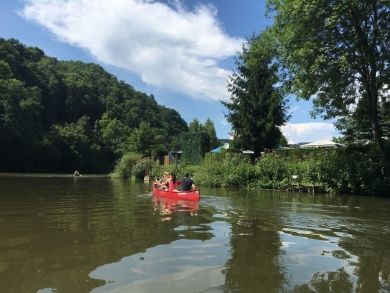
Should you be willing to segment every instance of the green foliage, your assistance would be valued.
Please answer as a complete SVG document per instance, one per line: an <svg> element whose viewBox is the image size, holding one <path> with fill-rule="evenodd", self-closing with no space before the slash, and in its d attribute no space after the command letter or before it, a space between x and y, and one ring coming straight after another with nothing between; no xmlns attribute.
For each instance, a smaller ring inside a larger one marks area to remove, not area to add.
<svg viewBox="0 0 390 293"><path fill-rule="evenodd" d="M222 186L227 187L248 187L255 176L254 167L250 162L249 158L243 154L225 153L218 154L208 153L203 161L196 170L194 177L199 184L207 186L213 186L218 187Z"/></svg>
<svg viewBox="0 0 390 293"><path fill-rule="evenodd" d="M256 157L266 148L275 148L279 143L281 132L279 127L287 121L285 102L282 97L280 89L276 86L278 79L277 65L273 61L275 54L273 46L268 37L268 31L256 38L253 38L244 45L242 51L239 55L236 63L237 67L236 72L231 76L228 88L231 93L231 101L222 103L228 108L227 120L231 122L234 133L234 144L237 148L245 150L253 150Z"/></svg>
<svg viewBox="0 0 390 293"><path fill-rule="evenodd" d="M386 196L390 196L390 181L384 177L380 162L380 156L374 145L368 146L351 146L347 148L333 149L298 149L280 150L265 154L254 164L250 162L249 158L243 154L224 153L218 154L208 153L199 165L188 165L180 164L176 166L175 172L182 174L184 170L190 170L197 185L217 187L245 187L269 189L296 189L300 190L360 194Z"/></svg>
<svg viewBox="0 0 390 293"><path fill-rule="evenodd" d="M282 147L286 147L288 146L288 142L286 137L282 134L281 135L279 141L279 146Z"/></svg>
<svg viewBox="0 0 390 293"><path fill-rule="evenodd" d="M383 0L374 1L358 0L323 1L283 0L269 0L269 6L275 20L273 31L275 42L279 47L279 59L284 67L281 72L285 73L285 83L287 90L302 98L307 99L313 98L314 108L313 115L322 114L327 118L343 118L338 124L352 140L360 137L362 133L370 139L374 139L380 151L383 165L389 156L384 150L383 134L388 133L386 127L389 117L385 109L388 103L387 94L388 82L390 78L389 56L390 52L390 19L389 15L390 6L389 1Z"/></svg>
<svg viewBox="0 0 390 293"><path fill-rule="evenodd" d="M225 164L223 164L223 158L220 154L216 154L208 153L204 160L200 166L196 175L196 182L202 185L207 186L217 186L215 187L223 186L225 173L226 173Z"/></svg>
<svg viewBox="0 0 390 293"><path fill-rule="evenodd" d="M12 72L10 67L9 64L2 60L0 60L0 79L9 79L13 77Z"/></svg>
<svg viewBox="0 0 390 293"><path fill-rule="evenodd" d="M202 131L203 132L191 132L183 134L181 137L182 161L185 163L190 163L192 164L200 162L204 156L205 153L210 150L210 141L209 137L207 133Z"/></svg>
<svg viewBox="0 0 390 293"><path fill-rule="evenodd" d="M262 157L257 163L255 167L256 173L259 179L253 184L256 186L261 188L276 189L280 189L285 188L288 183L286 181L290 176L290 172L289 167L286 161L275 156L271 154L269 154Z"/></svg>
<svg viewBox="0 0 390 293"><path fill-rule="evenodd" d="M114 170L111 176L113 178L131 178L132 174L133 167L135 167L138 161L142 160L142 155L137 153L129 152L122 156L122 157L115 166ZM136 171L138 176L139 176L139 169L142 169L137 167L134 171Z"/></svg>
<svg viewBox="0 0 390 293"><path fill-rule="evenodd" d="M203 126L199 121L198 119L194 118L189 124L189 132L198 132L203 131Z"/></svg>
<svg viewBox="0 0 390 293"><path fill-rule="evenodd" d="M141 122L139 127L133 130L128 138L128 149L131 151L141 153L145 156L149 156L153 155L154 156L159 154L163 154L167 152L167 148L165 144L167 134L159 130L152 128L150 124L145 122Z"/></svg>
<svg viewBox="0 0 390 293"><path fill-rule="evenodd" d="M115 161L128 151L139 152L146 156L162 153L169 149L179 134L188 130L186 122L182 119L177 111L158 105L153 97L137 91L129 85L119 81L98 65L72 61L61 61L45 56L44 52L37 48L27 47L13 39L7 40L0 38L0 171L19 171L72 172L76 168L83 172L109 172Z"/></svg>
<svg viewBox="0 0 390 293"><path fill-rule="evenodd" d="M115 118L110 119L107 113L104 113L101 118L101 119L97 121L97 126L99 134L104 145L108 147L112 153L118 156L122 156L127 149L127 142L129 137L131 133L131 129L127 126L122 123L119 119Z"/></svg>
<svg viewBox="0 0 390 293"><path fill-rule="evenodd" d="M94 170L107 170L111 169L111 165L104 160L97 160L97 158L103 158L104 154L100 146L94 142L94 135L88 116L82 116L77 122L71 123L66 123L63 125L53 125L49 135L45 139L43 147L47 150L47 161L40 163L48 169L53 168L60 170L65 170L68 172L72 172L75 170L82 170L91 173L96 171Z"/></svg>
<svg viewBox="0 0 390 293"><path fill-rule="evenodd" d="M151 169L153 165L151 160L149 159L151 158L143 158L139 160L132 166L131 173L133 175L136 180L143 180L145 176L149 174Z"/></svg>
<svg viewBox="0 0 390 293"><path fill-rule="evenodd" d="M215 127L213 122L209 119L207 119L204 125L204 131L209 135L210 141L210 149L213 149L219 146L218 137L217 139Z"/></svg>
<svg viewBox="0 0 390 293"><path fill-rule="evenodd" d="M208 118L204 124L200 123L198 119L195 118L189 125L189 132L195 132L193 133L200 132L205 132L208 136L209 138L210 150L215 148L219 146L219 143L216 134L214 123L209 119Z"/></svg>
<svg viewBox="0 0 390 293"><path fill-rule="evenodd" d="M344 149L342 149L336 152L329 158L325 158L322 175L324 174L323 180L329 189L341 192L360 194L381 195L389 195L390 182L384 175L384 168L381 163L380 155L375 145L367 145L363 146L359 145L352 145Z"/></svg>
<svg viewBox="0 0 390 293"><path fill-rule="evenodd" d="M26 163L35 157L42 138L41 134L43 126L40 118L42 111L40 90L36 87L26 87L23 82L13 78L8 79L0 79L0 166L0 170L16 171L24 168Z"/></svg>
<svg viewBox="0 0 390 293"><path fill-rule="evenodd" d="M151 163L151 168L149 172L149 176L151 176L153 178L159 178L163 174L165 165L164 167L162 164L161 166L158 160L155 161Z"/></svg>

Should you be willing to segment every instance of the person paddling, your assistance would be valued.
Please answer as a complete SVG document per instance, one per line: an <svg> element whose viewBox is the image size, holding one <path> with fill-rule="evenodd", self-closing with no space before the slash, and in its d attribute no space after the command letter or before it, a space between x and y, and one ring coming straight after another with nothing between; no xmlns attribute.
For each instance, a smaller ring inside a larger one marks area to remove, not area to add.
<svg viewBox="0 0 390 293"><path fill-rule="evenodd" d="M189 191L195 189L195 186L192 179L190 177L188 173L182 178L181 183L181 191Z"/></svg>

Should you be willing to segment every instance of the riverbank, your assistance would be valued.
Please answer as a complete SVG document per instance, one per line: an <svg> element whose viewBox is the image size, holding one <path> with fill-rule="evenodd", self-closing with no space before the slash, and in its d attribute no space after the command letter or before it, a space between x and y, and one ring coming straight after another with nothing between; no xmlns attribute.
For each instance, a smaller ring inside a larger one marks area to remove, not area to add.
<svg viewBox="0 0 390 293"><path fill-rule="evenodd" d="M330 149L296 149L278 150L263 155L253 163L247 155L226 152L218 154L207 153L202 162L196 165L187 164L183 162L166 166L160 166L144 159L137 161L136 156L128 154L117 165L113 175L121 177L122 173L129 177L134 177L142 180L144 174L160 177L163 171L175 172L178 178L187 173L191 174L197 185L211 187L255 188L262 189L295 190L310 192L325 192L330 193L390 196L390 181L385 175L389 167L381 165L380 157L375 147L370 145L352 145L344 148Z"/></svg>

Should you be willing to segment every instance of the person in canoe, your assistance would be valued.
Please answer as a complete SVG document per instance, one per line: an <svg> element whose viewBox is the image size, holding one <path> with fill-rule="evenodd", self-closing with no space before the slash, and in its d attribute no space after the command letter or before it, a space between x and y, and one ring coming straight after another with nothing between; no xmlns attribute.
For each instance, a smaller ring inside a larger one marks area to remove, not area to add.
<svg viewBox="0 0 390 293"><path fill-rule="evenodd" d="M187 191L194 190L196 188L191 177L190 177L188 173L182 178L181 183L181 191Z"/></svg>
<svg viewBox="0 0 390 293"><path fill-rule="evenodd" d="M164 172L162 178L158 180L155 180L154 184L158 189L163 190L168 190L169 186L170 177L168 172Z"/></svg>
<svg viewBox="0 0 390 293"><path fill-rule="evenodd" d="M177 190L176 189L177 182L175 173L171 173L169 177L168 188L169 191Z"/></svg>

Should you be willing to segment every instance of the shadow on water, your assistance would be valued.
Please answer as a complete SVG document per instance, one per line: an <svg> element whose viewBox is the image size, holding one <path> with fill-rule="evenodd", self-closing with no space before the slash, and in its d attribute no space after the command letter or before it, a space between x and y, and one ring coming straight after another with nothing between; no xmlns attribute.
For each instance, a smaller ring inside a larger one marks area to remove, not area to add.
<svg viewBox="0 0 390 293"><path fill-rule="evenodd" d="M390 203L387 199L349 196L291 194L273 191L202 189L203 199L198 203L152 198L149 193L149 186L125 181L91 177L78 178L30 177L0 176L0 281L2 292L235 292L390 292Z"/></svg>

